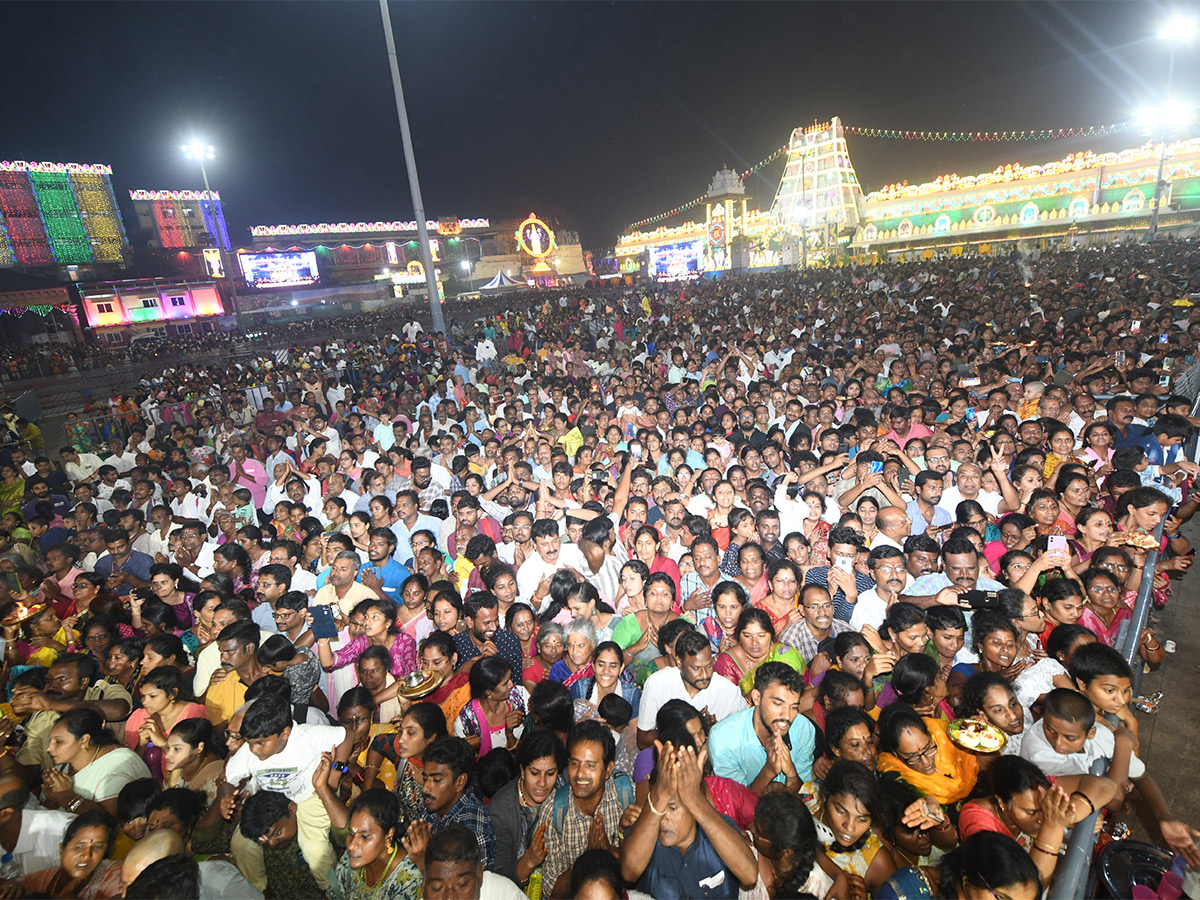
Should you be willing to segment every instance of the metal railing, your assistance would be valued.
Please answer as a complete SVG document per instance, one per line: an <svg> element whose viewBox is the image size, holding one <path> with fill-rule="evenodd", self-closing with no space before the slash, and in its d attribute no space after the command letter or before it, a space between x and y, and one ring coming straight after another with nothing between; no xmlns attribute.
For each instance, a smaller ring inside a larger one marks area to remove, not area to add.
<svg viewBox="0 0 1200 900"><path fill-rule="evenodd" d="M1053 882L1048 895L1048 900L1082 900L1087 889L1088 875L1093 855L1096 838L1095 825L1101 810L1096 810L1074 827L1065 852L1056 865ZM1110 760L1101 758L1093 762L1089 772L1093 775L1103 775L1107 770Z"/></svg>
<svg viewBox="0 0 1200 900"><path fill-rule="evenodd" d="M1132 614L1119 649L1132 671L1132 693L1139 696L1144 668L1139 656L1139 648L1148 622L1153 600L1153 586L1165 524L1165 518L1152 533L1158 542L1147 552ZM1065 854L1059 861L1048 900L1084 900L1096 838L1095 826L1097 812L1074 828ZM1200 415L1200 362L1177 375L1173 387L1173 393L1192 399L1191 416ZM1190 445L1182 455L1200 464L1200 435L1193 435ZM1092 764L1091 775L1101 775L1107 770L1109 760L1101 759ZM1109 716L1110 721L1116 722L1115 717Z"/></svg>

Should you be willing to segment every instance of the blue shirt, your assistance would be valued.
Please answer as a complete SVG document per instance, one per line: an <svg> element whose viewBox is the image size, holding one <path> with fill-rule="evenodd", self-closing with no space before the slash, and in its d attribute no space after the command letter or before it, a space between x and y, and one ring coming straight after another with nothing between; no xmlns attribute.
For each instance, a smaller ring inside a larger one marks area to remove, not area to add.
<svg viewBox="0 0 1200 900"><path fill-rule="evenodd" d="M382 568L370 562L365 563L360 567L358 579L361 583L363 573L369 570L382 579L383 583L382 588L386 596L398 605L402 603L400 591L401 585L412 574L406 566L400 564L394 558L389 560Z"/></svg>
<svg viewBox="0 0 1200 900"><path fill-rule="evenodd" d="M709 754L715 775L729 778L749 788L767 763L766 750L754 729L754 716L759 713L755 706L727 716L712 727L708 741ZM790 745L790 754L801 782L810 781L815 742L815 728L805 716L797 715L787 733L787 741ZM786 782L786 776L781 772L773 781ZM661 900L658 894L654 894L657 900Z"/></svg>
<svg viewBox="0 0 1200 900"><path fill-rule="evenodd" d="M152 557L146 554L132 549L129 555L121 565L116 565L112 555L106 555L97 561L94 568L96 574L109 577L117 572L124 572L140 580L148 583L150 579L150 569L154 562ZM123 582L116 588L115 593L122 597L128 595L133 588L127 583Z"/></svg>
<svg viewBox="0 0 1200 900"><path fill-rule="evenodd" d="M1145 436L1133 443L1142 447L1146 454L1149 464L1155 466L1170 465L1178 460L1182 445L1174 445L1170 447L1163 447L1157 438L1153 433L1147 432Z"/></svg>
<svg viewBox="0 0 1200 900"><path fill-rule="evenodd" d="M637 884L637 889L658 900L689 900L693 898L719 898L731 900L738 897L740 885L737 878L721 858L703 830L697 824L694 839L685 854L675 847L666 847L657 842L647 866ZM736 830L737 826L728 816L721 817Z"/></svg>
<svg viewBox="0 0 1200 900"><path fill-rule="evenodd" d="M940 527L951 524L954 520L950 513L938 505L934 507L934 517L932 523L928 523L920 509L919 502L915 499L908 502L906 510L908 515L912 521L911 534L914 536L924 534L928 526Z"/></svg>
<svg viewBox="0 0 1200 900"><path fill-rule="evenodd" d="M390 526L397 539L397 546L392 558L399 563L405 563L413 558L411 543L412 534L424 530L429 530L433 535L435 543L440 545L440 534L441 520L426 514L419 514L411 530L407 526L402 519L398 519Z"/></svg>
<svg viewBox="0 0 1200 900"><path fill-rule="evenodd" d="M831 599L834 607L834 618L847 623L851 620L855 604L850 602L842 589L838 588L832 595ZM804 575L804 585L818 585L824 587L828 590L828 573L831 566L817 566L812 568ZM876 587L873 579L855 569L853 572L856 586L859 595Z"/></svg>
<svg viewBox="0 0 1200 900"><path fill-rule="evenodd" d="M1116 431L1114 442L1114 449L1120 449L1124 447L1142 443L1141 439L1147 435L1148 431L1147 427L1132 422L1125 427L1124 435L1119 428Z"/></svg>

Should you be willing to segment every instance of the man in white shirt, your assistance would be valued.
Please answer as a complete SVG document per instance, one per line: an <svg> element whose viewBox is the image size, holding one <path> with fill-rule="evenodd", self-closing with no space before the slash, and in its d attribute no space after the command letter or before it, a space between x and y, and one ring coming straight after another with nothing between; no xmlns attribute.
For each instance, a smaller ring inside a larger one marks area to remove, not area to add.
<svg viewBox="0 0 1200 900"><path fill-rule="evenodd" d="M27 786L15 776L0 777L0 844L5 852L11 853L24 875L59 865L61 844L65 830L76 815L62 810L50 810L36 807L27 808L30 792Z"/></svg>
<svg viewBox="0 0 1200 900"><path fill-rule="evenodd" d="M871 574L877 585L866 592L860 593L850 620L851 630L861 631L864 625L870 625L878 630L884 619L888 608L897 601L909 582L904 553L891 545L873 546L869 558Z"/></svg>
<svg viewBox="0 0 1200 900"><path fill-rule="evenodd" d="M74 483L95 481L98 476L98 471L103 462L98 455L90 453L80 453L73 447L64 447L60 452L63 463L65 474Z"/></svg>
<svg viewBox="0 0 1200 900"><path fill-rule="evenodd" d="M652 745L657 735L656 720L659 709L671 699L682 699L698 709L712 723L747 707L741 689L722 675L714 673L711 646L706 636L694 630L689 629L680 634L675 642L674 654L679 666L668 666L652 674L645 682L638 714L637 743L642 750Z"/></svg>
<svg viewBox="0 0 1200 900"><path fill-rule="evenodd" d="M192 492L192 487L189 481L185 479L179 479L172 483L172 489L173 498L170 503L172 514L178 524L187 521L199 521L205 518L202 511L202 499Z"/></svg>
<svg viewBox="0 0 1200 900"><path fill-rule="evenodd" d="M251 792L262 790L278 791L296 804L298 825L297 841L319 887L328 891L330 872L337 860L330 843L330 817L313 783L313 776L322 761L322 753L332 752L335 764L344 764L350 755L354 735L341 726L293 724L290 706L284 699L265 695L254 701L244 713L241 730L246 742L226 763L225 782L219 789L218 803L234 795L244 782ZM254 857L261 858L261 848L242 834L238 829L231 840L232 854L244 873L247 868L241 861L248 857L251 872L255 869ZM329 772L336 781L339 774Z"/></svg>

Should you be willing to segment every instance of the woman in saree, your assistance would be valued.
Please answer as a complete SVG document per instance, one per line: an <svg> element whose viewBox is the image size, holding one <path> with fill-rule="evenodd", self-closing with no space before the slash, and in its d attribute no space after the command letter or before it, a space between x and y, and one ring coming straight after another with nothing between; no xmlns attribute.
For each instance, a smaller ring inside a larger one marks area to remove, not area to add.
<svg viewBox="0 0 1200 900"><path fill-rule="evenodd" d="M739 615L734 632L734 642L715 662L713 670L737 684L747 698L753 689L756 671L764 662L781 661L803 675L805 668L804 660L793 647L776 642L776 634L769 615L762 609L750 607Z"/></svg>

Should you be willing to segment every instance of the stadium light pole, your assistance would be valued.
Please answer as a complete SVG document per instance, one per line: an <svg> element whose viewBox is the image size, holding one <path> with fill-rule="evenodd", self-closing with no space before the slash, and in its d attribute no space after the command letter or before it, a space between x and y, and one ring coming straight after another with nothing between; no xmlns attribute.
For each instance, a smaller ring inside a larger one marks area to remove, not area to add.
<svg viewBox="0 0 1200 900"><path fill-rule="evenodd" d="M216 209L213 196L207 176L205 162L215 159L215 150L213 145L195 139L181 146L186 157L199 163L205 190L214 213L213 220L218 233L214 235L219 256L225 269L229 284L230 298L237 328L241 331L243 326L235 281L230 259L227 259L217 224Z"/></svg>
<svg viewBox="0 0 1200 900"><path fill-rule="evenodd" d="M1161 128L1161 140L1150 227L1148 237L1150 241L1155 241L1157 234L1162 190L1164 186L1163 177L1168 133L1168 129L1173 123L1169 120L1175 111L1170 109L1176 49L1182 45L1189 45L1196 37L1199 29L1195 19L1181 14L1176 14L1159 29L1158 38L1169 43L1168 69L1163 108L1157 114L1158 124Z"/></svg>
<svg viewBox="0 0 1200 900"><path fill-rule="evenodd" d="M426 279L433 330L445 334L445 329L440 300L438 296L436 271L434 267L423 201L420 189L410 130L399 69L393 31L388 6L388 0L379 0L398 118L400 126L408 178L418 233L418 237Z"/></svg>

